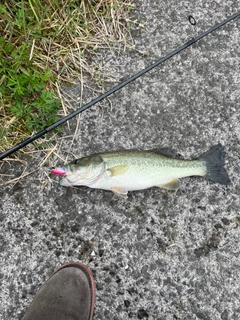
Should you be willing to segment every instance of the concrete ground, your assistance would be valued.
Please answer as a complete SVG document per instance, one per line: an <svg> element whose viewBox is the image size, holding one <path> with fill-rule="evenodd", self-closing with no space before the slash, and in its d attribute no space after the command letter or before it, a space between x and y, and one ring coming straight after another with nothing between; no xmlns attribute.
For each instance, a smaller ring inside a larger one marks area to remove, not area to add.
<svg viewBox="0 0 240 320"><path fill-rule="evenodd" d="M66 125L62 134L59 155L70 160L93 153L109 150L137 148L150 149L161 146L174 148L178 154L187 159L195 158L219 142L224 145L227 155L226 167L232 182L228 187L212 183L203 178L182 178L182 187L176 192L156 188L129 193L128 199L120 198L110 192L85 188L66 188L59 186L57 177L50 175L52 182L47 178L49 167L64 163L58 156L52 157L43 167L14 185L1 187L0 224L1 305L0 319L20 319L40 286L58 266L68 261L80 261L88 265L96 276L97 298L94 319L185 319L206 319L238 320L240 312L240 215L239 211L240 197L239 175L240 171L240 96L239 92L240 82L240 19L238 18L216 31L110 97L106 100L83 113L73 147L69 149L71 139L66 136L75 130L76 120L70 120L70 129ZM239 10L240 4L235 0L218 1L138 0L132 18L146 24L147 30L135 24L132 33L135 49L118 54L104 52L102 64L106 65L118 83L127 78ZM6 162L2 167L2 173L20 176L24 167L18 163L10 167ZM83 91L83 99L85 103L97 96L90 86ZM28 163L27 172L31 172L41 160L39 155L33 160L24 158ZM79 85L68 89L73 99L80 96ZM196 19L196 25L191 25L187 19L190 14ZM107 83L106 90L116 84Z"/></svg>

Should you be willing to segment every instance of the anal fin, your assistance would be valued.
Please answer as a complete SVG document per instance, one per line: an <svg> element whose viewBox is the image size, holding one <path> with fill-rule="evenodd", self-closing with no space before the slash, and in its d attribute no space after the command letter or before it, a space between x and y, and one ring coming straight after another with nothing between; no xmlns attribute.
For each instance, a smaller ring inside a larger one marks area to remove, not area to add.
<svg viewBox="0 0 240 320"><path fill-rule="evenodd" d="M179 189L181 184L179 179L175 178L166 183L161 185L157 185L157 187L162 188L169 190L175 190Z"/></svg>

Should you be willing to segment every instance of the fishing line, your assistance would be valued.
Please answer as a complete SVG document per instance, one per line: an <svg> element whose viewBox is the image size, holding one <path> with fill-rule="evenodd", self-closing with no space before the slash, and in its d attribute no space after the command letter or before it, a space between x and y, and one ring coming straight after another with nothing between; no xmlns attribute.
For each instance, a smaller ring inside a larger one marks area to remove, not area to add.
<svg viewBox="0 0 240 320"><path fill-rule="evenodd" d="M42 136L51 131L55 128L61 125L67 121L91 107L95 104L101 101L110 95L114 93L151 70L172 57L195 43L209 34L231 21L236 18L240 15L240 11L239 11L228 18L217 24L201 34L195 38L193 38L177 49L168 54L160 59L156 62L142 70L126 80L114 87L102 95L91 101L85 105L66 116L56 122L50 126L40 131L34 135L1 154L0 159L1 160L22 148ZM189 22L194 25L196 21L192 16L189 16Z"/></svg>

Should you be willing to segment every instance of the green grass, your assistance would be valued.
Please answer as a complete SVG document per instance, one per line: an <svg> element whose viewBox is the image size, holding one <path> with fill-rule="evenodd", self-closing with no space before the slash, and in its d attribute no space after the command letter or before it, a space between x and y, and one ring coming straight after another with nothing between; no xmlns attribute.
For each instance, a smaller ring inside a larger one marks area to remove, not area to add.
<svg viewBox="0 0 240 320"><path fill-rule="evenodd" d="M71 83L74 77L78 76L81 71L86 72L98 82L101 82L95 66L88 63L88 58L92 55L97 53L99 48L106 46L111 47L117 46L121 43L126 43L124 33L126 17L132 8L128 1L104 0L99 1L55 0L7 0L0 3L0 113L0 152L1 152L24 139L30 134L40 130L56 121L58 112L61 106L61 101L56 93L56 84L58 88L63 82Z"/></svg>
<svg viewBox="0 0 240 320"><path fill-rule="evenodd" d="M21 130L27 133L34 131L38 131L54 122L58 118L56 116L60 106L60 99L56 98L52 91L47 90L47 85L53 78L50 68L46 68L43 72L33 65L32 61L29 61L29 51L26 44L22 44L16 48L15 43L7 42L4 38L0 38L0 45L1 49L0 54L0 58L2 62L0 69L0 80L1 78L0 94L3 106L4 114L17 118L18 126L21 126ZM0 137L4 134L0 131Z"/></svg>
<svg viewBox="0 0 240 320"><path fill-rule="evenodd" d="M56 97L53 91L47 89L47 85L54 80L54 76L47 64L42 70L35 63L35 58L31 58L31 43L36 36L41 36L41 26L33 14L31 7L26 5L27 1L8 1L7 5L0 5L0 34L3 35L0 39L0 59L1 63L0 68L0 120L1 125L0 130L1 146L3 148L16 141L16 136L20 138L25 134L30 134L31 132L40 130L45 126L47 126L57 120L57 113L60 107L61 103L60 99ZM15 139L11 139L13 135Z"/></svg>

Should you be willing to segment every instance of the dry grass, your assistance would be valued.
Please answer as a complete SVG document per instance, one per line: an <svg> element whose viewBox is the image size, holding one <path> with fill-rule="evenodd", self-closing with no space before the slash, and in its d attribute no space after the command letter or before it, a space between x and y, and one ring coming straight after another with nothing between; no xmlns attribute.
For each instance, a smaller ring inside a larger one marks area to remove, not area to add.
<svg viewBox="0 0 240 320"><path fill-rule="evenodd" d="M129 11L134 7L129 1L123 0L86 0L82 1L72 0L23 0L19 1L13 0L8 0L3 3L7 9L6 14L0 14L0 31L4 36L4 38L18 46L24 43L28 43L28 58L34 68L41 71L50 69L52 73L51 77L46 85L46 90L54 91L56 95L61 98L63 110L60 114L68 114L67 106L64 102L60 93L60 88L63 83L71 83L76 78L81 77L81 74L87 74L97 82L101 83L100 76L101 72L94 62L94 56L98 55L99 49L108 47L113 50L125 49L127 45L126 36L129 33L127 28ZM0 94L0 128L4 129L1 134L0 153L27 138L30 134L29 130L26 130L22 121L10 112L11 106ZM20 11L24 12L21 16L19 15L16 24L16 8ZM46 142L46 138L38 140L37 144L42 144ZM33 150L32 146L29 146L24 149L28 151ZM29 21L29 13L32 20L33 21ZM0 82L5 79L0 79Z"/></svg>
<svg viewBox="0 0 240 320"><path fill-rule="evenodd" d="M7 0L0 3L8 9L5 13L0 12L0 31L6 40L19 47L24 43L28 43L28 60L35 69L42 71L50 69L52 74L46 85L46 90L54 91L56 96L61 99L62 109L58 111L61 116L69 113L69 106L61 95L60 90L63 83L71 84L75 78L82 79L84 73L101 85L100 71L93 61L99 53L99 49L106 48L113 50L125 50L128 45L126 39L129 35L129 13L134 6L129 0L85 0L81 1L73 0ZM53 132L50 136L46 136L27 146L22 150L1 161L0 171L4 172L3 167L6 164L20 163L26 166L19 177L13 177L5 173L0 174L1 181L0 186L11 183L15 184L24 177L36 171L26 172L27 163L21 159L21 154L33 156L38 152L42 152L43 157L37 168L41 168L52 155L59 156L54 142L57 138L57 134ZM0 93L0 153L8 149L29 137L29 131L25 130L23 122L9 111L11 107ZM13 8L17 9L22 15L17 16ZM4 82L4 77L0 78L0 85Z"/></svg>
<svg viewBox="0 0 240 320"><path fill-rule="evenodd" d="M108 46L113 49L126 46L127 17L132 4L124 0L119 1L113 0L87 1L80 1L64 0L58 1L58 7L54 6L51 0L45 0L46 4L51 9L50 20L47 15L43 20L44 30L48 36L38 40L33 38L31 51L32 55L37 57L36 62L40 68L44 68L47 62L53 72L54 71L58 79L71 82L74 77L78 77L80 72L84 71L90 73L93 79L95 76L95 70L89 63L89 58L97 53L98 49Z"/></svg>

